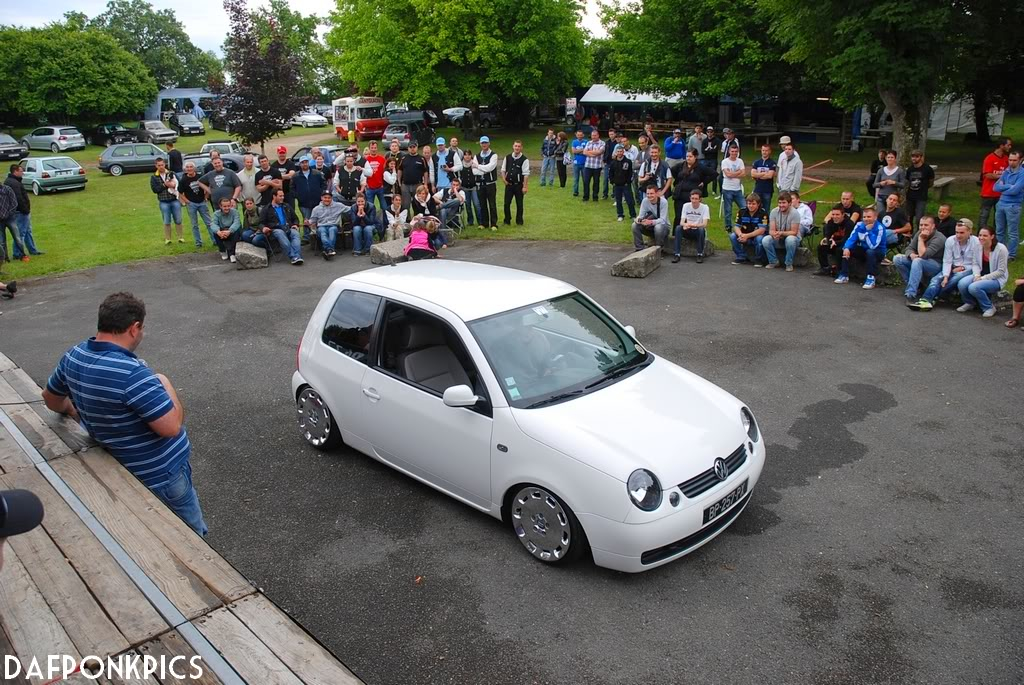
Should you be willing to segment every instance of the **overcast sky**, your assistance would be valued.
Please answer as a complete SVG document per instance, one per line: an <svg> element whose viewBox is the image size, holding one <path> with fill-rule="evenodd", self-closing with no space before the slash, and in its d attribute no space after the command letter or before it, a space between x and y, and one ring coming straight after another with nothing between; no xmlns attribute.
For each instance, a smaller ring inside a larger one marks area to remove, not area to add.
<svg viewBox="0 0 1024 685"><path fill-rule="evenodd" d="M194 44L204 50L219 51L229 24L221 4L215 0L149 0L155 9L171 8L189 33ZM0 0L0 25L40 26L61 19L64 13L70 11L82 12L91 18L103 12L106 6L106 0L34 0L27 2L16 0ZM289 0L292 9L305 15L314 14L325 16L336 6L333 0ZM587 11L583 24L585 28L595 35L604 35L597 14L597 0L585 0ZM265 4L255 0L250 0L250 5Z"/></svg>

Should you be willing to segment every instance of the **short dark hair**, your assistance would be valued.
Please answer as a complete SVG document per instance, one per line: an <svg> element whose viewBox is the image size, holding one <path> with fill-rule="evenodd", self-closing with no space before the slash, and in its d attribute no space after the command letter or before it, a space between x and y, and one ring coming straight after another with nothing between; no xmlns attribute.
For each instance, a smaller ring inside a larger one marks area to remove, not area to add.
<svg viewBox="0 0 1024 685"><path fill-rule="evenodd" d="M16 164L11 164L9 169L9 173L13 174L16 170L21 168L20 164L14 163Z"/></svg>
<svg viewBox="0 0 1024 685"><path fill-rule="evenodd" d="M844 206L840 203L835 203L831 208L832 211L836 210L843 211L845 210Z"/></svg>
<svg viewBox="0 0 1024 685"><path fill-rule="evenodd" d="M1000 147L1007 144L1011 142L1010 138L1005 136L1001 136L995 139L995 144L996 142L996 147Z"/></svg>
<svg viewBox="0 0 1024 685"><path fill-rule="evenodd" d="M146 313L144 302L129 292L118 292L107 296L100 305L98 315L97 330L102 333L119 334L124 333L136 322L143 324Z"/></svg>
<svg viewBox="0 0 1024 685"><path fill-rule="evenodd" d="M702 191L696 188L695 188L691 190L690 194L689 194L691 198L695 195L702 196Z"/></svg>
<svg viewBox="0 0 1024 685"><path fill-rule="evenodd" d="M225 196L223 198L222 196L218 202L218 204L223 205L225 202L229 203L234 199L229 197Z"/></svg>
<svg viewBox="0 0 1024 685"><path fill-rule="evenodd" d="M258 161L269 160L268 156L265 154L260 154L258 157Z"/></svg>
<svg viewBox="0 0 1024 685"><path fill-rule="evenodd" d="M778 200L782 201L791 202L792 198L791 194L787 191L783 191L778 195Z"/></svg>
<svg viewBox="0 0 1024 685"><path fill-rule="evenodd" d="M930 220L932 223L937 225L937 220L935 216L931 214L926 213L919 218L919 224L920 226L920 221L926 219Z"/></svg>

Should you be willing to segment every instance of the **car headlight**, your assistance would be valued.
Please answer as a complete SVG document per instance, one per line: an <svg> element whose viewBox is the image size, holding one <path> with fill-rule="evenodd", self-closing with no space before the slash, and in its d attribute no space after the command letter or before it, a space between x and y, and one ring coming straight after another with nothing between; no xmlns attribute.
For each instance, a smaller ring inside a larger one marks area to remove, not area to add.
<svg viewBox="0 0 1024 685"><path fill-rule="evenodd" d="M645 511L654 511L659 507L662 501L663 493L659 482L655 475L646 469L637 469L628 477L627 488L629 495L635 506Z"/></svg>
<svg viewBox="0 0 1024 685"><path fill-rule="evenodd" d="M755 442L759 440L759 431L755 420L751 412L744 406L741 410L741 420L746 431L750 439Z"/></svg>

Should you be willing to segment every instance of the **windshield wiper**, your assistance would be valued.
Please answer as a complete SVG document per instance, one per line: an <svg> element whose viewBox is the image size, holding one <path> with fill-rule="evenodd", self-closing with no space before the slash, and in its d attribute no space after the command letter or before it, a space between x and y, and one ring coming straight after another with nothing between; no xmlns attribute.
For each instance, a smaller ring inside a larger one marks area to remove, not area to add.
<svg viewBox="0 0 1024 685"><path fill-rule="evenodd" d="M583 394L583 390L574 390L572 391L558 394L533 403L525 407L528 409L536 408L557 402L579 395Z"/></svg>
<svg viewBox="0 0 1024 685"><path fill-rule="evenodd" d="M607 373L599 379L584 387L585 391L613 379L626 375L641 365L647 357L638 357L637 361L630 362L621 366L614 370Z"/></svg>

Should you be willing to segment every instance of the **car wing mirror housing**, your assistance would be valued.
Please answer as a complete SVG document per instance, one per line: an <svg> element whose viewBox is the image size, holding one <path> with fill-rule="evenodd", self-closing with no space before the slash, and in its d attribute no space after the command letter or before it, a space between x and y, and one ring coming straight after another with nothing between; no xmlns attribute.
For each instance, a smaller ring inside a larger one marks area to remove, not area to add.
<svg viewBox="0 0 1024 685"><path fill-rule="evenodd" d="M468 385L458 385L447 388L443 394L443 401L446 406L453 407L472 407L476 405L480 399Z"/></svg>
<svg viewBox="0 0 1024 685"><path fill-rule="evenodd" d="M636 339L636 329L631 325L625 325L624 329L630 336L631 338Z"/></svg>

